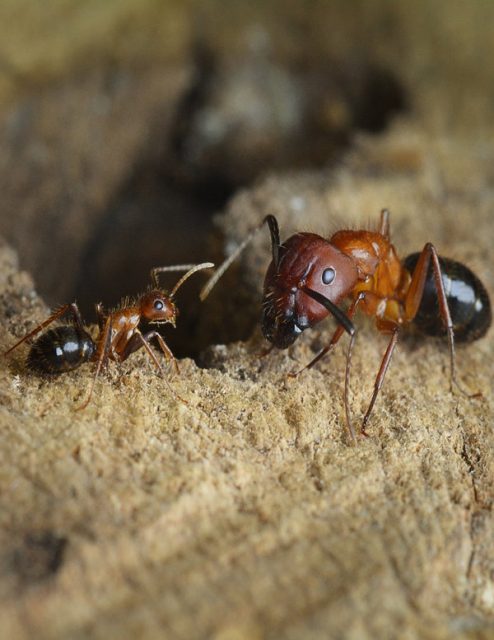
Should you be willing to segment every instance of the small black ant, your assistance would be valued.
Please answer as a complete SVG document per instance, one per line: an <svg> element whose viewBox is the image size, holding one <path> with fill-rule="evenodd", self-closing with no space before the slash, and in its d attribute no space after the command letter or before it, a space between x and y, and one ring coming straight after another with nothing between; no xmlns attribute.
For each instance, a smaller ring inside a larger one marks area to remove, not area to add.
<svg viewBox="0 0 494 640"><path fill-rule="evenodd" d="M473 272L459 262L439 257L432 243L426 243L421 252L411 254L401 263L390 240L389 211L382 209L378 231L340 230L327 239L312 233L299 232L281 243L278 224L274 216L267 215L215 272L199 295L203 301L224 272L246 247L266 222L271 236L272 258L265 277L262 307L262 330L265 337L275 347L282 349L289 347L302 332L332 314L339 324L330 341L307 366L290 377L296 377L304 370L313 366L337 344L345 330L350 336L346 364L344 402L347 427L353 442L355 434L350 417L348 395L351 356L356 334L353 318L357 310L375 318L377 330L391 336L375 380L373 393L362 423L361 434L367 436L366 427L387 370L401 330L412 323L423 334L435 336L447 334L450 354L451 388L455 384L464 393L456 380L455 341L473 341L483 336L491 325L492 315L489 297L482 283ZM338 305L346 298L350 298L349 308L343 311Z"/></svg>
<svg viewBox="0 0 494 640"><path fill-rule="evenodd" d="M150 344L154 339L168 361L172 362L178 374L178 364L166 342L156 330L142 332L144 323L155 325L170 323L175 327L178 311L174 299L176 293L186 280L197 271L214 267L213 263L208 262L195 265L178 265L153 268L151 272L152 288L133 300L125 299L115 309L105 312L101 303L96 305L99 332L95 340L85 328L76 302L63 305L3 354L7 355L23 343L30 340L48 326L65 315L71 315L72 324L59 326L44 332L31 346L27 360L28 367L39 373L58 374L76 369L84 363L90 361L97 362L96 370L86 399L78 409L84 409L90 402L96 380L102 368L106 366L109 360L123 362L134 352L143 347L163 376L164 371ZM158 273L186 271L169 293L159 286Z"/></svg>

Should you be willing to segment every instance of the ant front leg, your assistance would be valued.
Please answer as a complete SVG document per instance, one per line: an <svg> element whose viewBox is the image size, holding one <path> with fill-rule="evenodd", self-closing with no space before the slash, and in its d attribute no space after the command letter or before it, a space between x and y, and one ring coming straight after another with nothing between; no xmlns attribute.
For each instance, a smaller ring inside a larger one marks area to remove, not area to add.
<svg viewBox="0 0 494 640"><path fill-rule="evenodd" d="M177 360L161 335L156 331L150 331L144 334L137 330L128 341L124 349L119 358L122 363L125 360L133 353L144 346L148 352L149 344L154 337L156 339L162 352L163 352L167 360L171 360L177 374L180 373ZM155 358L154 352L151 351L150 355L159 369L161 374L164 375L162 368L158 361Z"/></svg>
<svg viewBox="0 0 494 640"><path fill-rule="evenodd" d="M338 342L346 329L342 324L339 323L328 345L321 350L310 362L298 371L288 374L288 377L292 378L296 378L304 371L311 368L324 357L327 353L331 352ZM358 306L365 296L365 293L360 293L352 303L347 312L347 317L352 320L356 312Z"/></svg>
<svg viewBox="0 0 494 640"><path fill-rule="evenodd" d="M62 317L66 314L71 314L74 326L80 331L84 331L82 318L80 312L76 303L71 303L62 306L54 312L44 321L35 327L33 330L23 337L4 353L5 356L14 350L23 343L29 340L51 324Z"/></svg>
<svg viewBox="0 0 494 640"><path fill-rule="evenodd" d="M176 373L178 375L180 374L179 367L178 363L171 350L166 343L162 336L156 331L150 331L142 336L148 344L153 338L156 339L162 352L163 352L166 358L172 362Z"/></svg>
<svg viewBox="0 0 494 640"><path fill-rule="evenodd" d="M439 257L435 248L431 243L427 243L424 247L420 255L412 275L412 279L408 291L405 302L405 317L408 322L412 322L417 314L423 295L429 266L432 260L432 265L435 285L438 298L440 315L447 333L450 357L450 386L452 392L454 384L461 393L469 397L480 397L480 393L471 394L464 390L457 380L456 375L456 358L455 353L454 330L443 282Z"/></svg>
<svg viewBox="0 0 494 640"><path fill-rule="evenodd" d="M307 287L301 288L305 293L318 302L332 314L341 328L341 332L346 331L350 336L350 341L347 356L345 375L344 402L346 421L346 425L353 443L356 442L355 432L352 423L350 414L348 398L349 390L349 383L351 364L351 358L356 336L356 330L351 319L355 313L358 306L365 298L365 292L360 292L352 304L347 314L340 309L336 304L321 294ZM322 351L309 365L310 366L324 356L331 347L331 342L327 349ZM335 333L333 340L336 334L336 343L340 336Z"/></svg>
<svg viewBox="0 0 494 640"><path fill-rule="evenodd" d="M168 346L166 344L161 335L155 331L151 331L144 335L137 329L133 337L137 341L144 347L148 355L152 360L158 369L161 375L173 396L174 396L185 405L189 406L188 402L176 393L166 378L165 373L155 354L151 348L149 343L152 338L157 338L159 345L166 357L174 362L176 372L179 373L177 362Z"/></svg>

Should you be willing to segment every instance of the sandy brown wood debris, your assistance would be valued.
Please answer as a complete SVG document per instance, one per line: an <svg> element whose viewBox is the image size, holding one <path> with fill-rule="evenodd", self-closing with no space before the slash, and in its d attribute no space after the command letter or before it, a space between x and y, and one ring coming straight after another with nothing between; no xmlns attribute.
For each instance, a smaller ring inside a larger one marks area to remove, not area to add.
<svg viewBox="0 0 494 640"><path fill-rule="evenodd" d="M0 361L0 626L3 638L38 638L340 638L412 638L490 637L494 617L493 420L492 357L494 334L458 352L459 373L466 386L484 394L477 402L448 392L447 349L434 341L407 340L398 350L372 419L371 438L351 448L344 437L342 417L343 348L295 383L286 384L285 374L306 361L331 333L330 321L305 335L292 349L258 360L261 341L257 332L250 342L212 348L204 358L210 368L201 370L191 361L182 361L182 375L170 382L190 406L176 402L144 356L137 354L99 380L93 402L84 412L73 411L92 378L91 366L52 380L39 379L24 369L25 348ZM382 205L391 208L393 238L404 255L431 239L442 253L469 263L493 291L491 244L493 197L485 148L442 139L431 140L402 124L380 143L365 141L338 172L273 178L235 199L221 224L228 240L238 238L268 210L279 216L283 237L301 227L327 233L339 220L375 220ZM47 312L33 291L31 277L17 270L15 255L5 245L1 250L1 350ZM356 418L362 414L385 343L364 321L354 359L351 405ZM268 259L264 238L246 256L240 271L255 289ZM220 285L211 302L220 312L223 292Z"/></svg>

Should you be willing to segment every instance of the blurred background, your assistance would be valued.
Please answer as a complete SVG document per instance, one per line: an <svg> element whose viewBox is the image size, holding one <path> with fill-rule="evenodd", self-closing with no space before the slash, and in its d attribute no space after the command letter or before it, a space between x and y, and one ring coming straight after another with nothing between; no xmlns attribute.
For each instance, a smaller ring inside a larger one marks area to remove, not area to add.
<svg viewBox="0 0 494 640"><path fill-rule="evenodd" d="M107 306L146 287L150 266L219 259L212 219L235 193L270 173L336 167L359 136L380 136L397 118L414 119L426 130L491 141L494 92L494 4L483 0L401 0L325 0L99 0L34 2L30 0L1 0L0 13L0 232L19 253L21 266L33 273L38 291L50 306L77 299L86 317L93 321L92 304L101 300ZM188 353L187 337L193 329L194 316L182 321L174 346L179 356ZM183 296L197 294L192 283Z"/></svg>

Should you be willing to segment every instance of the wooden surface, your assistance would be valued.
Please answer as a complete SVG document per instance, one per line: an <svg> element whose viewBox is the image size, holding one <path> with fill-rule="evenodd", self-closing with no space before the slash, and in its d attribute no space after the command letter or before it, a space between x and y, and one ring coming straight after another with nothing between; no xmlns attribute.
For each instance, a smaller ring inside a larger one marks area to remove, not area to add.
<svg viewBox="0 0 494 640"><path fill-rule="evenodd" d="M449 392L447 348L442 342L411 337L399 344L369 426L371 437L351 448L344 437L342 397L346 343L296 382L286 382L286 374L306 363L327 341L334 326L329 321L308 332L291 349L258 359L264 345L257 326L262 278L269 259L268 235L262 233L234 270L200 310L199 343L212 345L195 361L182 360L180 377L169 381L189 405L178 404L143 353L134 354L122 367L113 366L97 383L93 402L83 412L74 412L95 372L91 365L55 379L40 379L25 369L26 347L0 360L0 637L11 640L154 639L274 640L379 639L481 639L494 638L494 442L493 369L494 329L480 342L458 349L458 375L466 387L484 395L476 401ZM127 271L145 286L148 270L136 266L152 244L162 264L170 263L168 229L190 205L170 188L158 191L177 109L194 77L197 48L205 45L221 71L235 75L237 61L250 56L255 71L270 66L285 79L319 65L332 83L343 69L362 73L362 60L391 71L408 96L408 108L388 130L373 136L348 136L349 152L327 169L276 174L237 194L220 218L212 244L197 231L201 260L218 259L268 212L278 216L283 238L300 229L329 234L341 227L375 224L382 206L390 208L392 237L402 257L433 241L441 254L469 264L494 294L492 262L494 136L492 126L493 4L482 0L437 2L314 2L310 13L301 2L85 2L83 8L62 0L41 11L31 1L5 0L0 9L0 231L20 250L21 268L11 247L0 245L0 352L49 313L37 291L47 291L57 303L83 278L99 283L85 266L98 263L94 242L100 238L101 275L116 296L137 293L116 285L111 270L123 257ZM363 414L386 342L367 321L360 321L351 380L351 408L356 422ZM348 104L330 95L315 113L348 127ZM140 207L154 188L153 223L142 235L134 232L150 210ZM180 300L184 327L200 302ZM223 345L232 336L248 337L247 341Z"/></svg>
<svg viewBox="0 0 494 640"><path fill-rule="evenodd" d="M84 412L73 412L92 377L91 365L53 380L40 380L25 370L23 349L1 362L1 530L0 625L6 638L83 638L255 638L396 637L425 638L486 637L493 612L493 432L492 355L494 334L458 352L459 375L468 388L482 391L482 401L449 394L447 348L435 341L407 340L397 351L370 425L371 438L350 448L343 433L342 397L344 348L294 383L286 383L285 374L306 361L331 333L330 321L305 335L294 348L259 360L260 336L245 344L211 348L208 369L200 369L191 361L182 362L182 375L171 384L190 404L186 407L176 402L144 356L137 354L98 381L94 400ZM431 141L401 126L379 144L367 143L335 174L271 180L235 200L222 224L233 237L261 215L260 206L279 215L282 237L298 227L303 203L306 228L324 230L333 217L350 211L375 219L382 204L391 207L393 238L405 254L431 239L443 254L467 262L493 291L490 263L492 195L475 150L463 151L450 140ZM6 348L23 328L44 315L25 274L16 271L13 255L3 248L1 348ZM356 418L362 414L385 341L364 321L353 361L351 407ZM262 247L254 247L244 265L247 277L268 259ZM463 171L474 171L476 184L455 181L461 154Z"/></svg>

